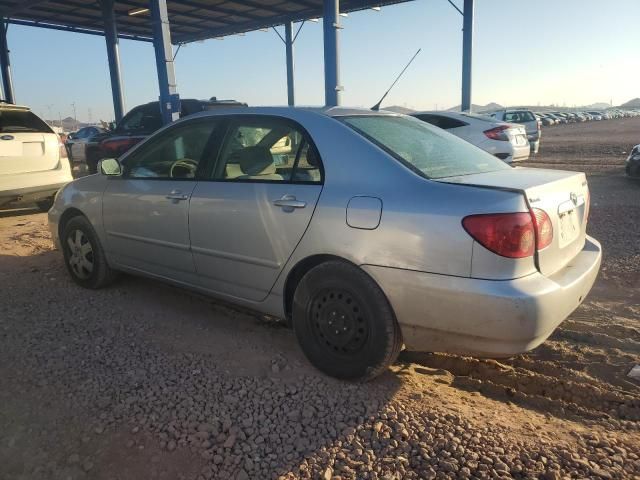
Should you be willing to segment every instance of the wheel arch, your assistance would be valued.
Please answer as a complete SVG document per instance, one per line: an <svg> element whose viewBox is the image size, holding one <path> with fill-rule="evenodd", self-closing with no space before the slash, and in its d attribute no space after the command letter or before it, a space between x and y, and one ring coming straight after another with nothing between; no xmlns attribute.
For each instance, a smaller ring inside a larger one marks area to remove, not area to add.
<svg viewBox="0 0 640 480"><path fill-rule="evenodd" d="M62 240L62 234L67 223L73 218L79 216L84 216L86 219L86 215L80 210L74 207L68 207L62 214L58 222L58 238Z"/></svg>
<svg viewBox="0 0 640 480"><path fill-rule="evenodd" d="M298 261L292 269L288 272L283 292L283 306L285 315L285 319L288 325L291 325L291 320L293 300L296 289L300 281L310 270L323 263L331 261L338 261L352 265L365 273L358 265L343 257L330 254L314 254ZM378 286L386 298L386 293ZM378 283L373 279L376 284Z"/></svg>

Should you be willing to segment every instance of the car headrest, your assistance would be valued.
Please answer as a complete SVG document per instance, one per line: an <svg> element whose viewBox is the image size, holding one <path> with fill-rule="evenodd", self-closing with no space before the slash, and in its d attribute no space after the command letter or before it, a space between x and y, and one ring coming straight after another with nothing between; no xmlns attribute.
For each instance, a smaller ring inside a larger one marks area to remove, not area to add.
<svg viewBox="0 0 640 480"><path fill-rule="evenodd" d="M242 171L246 175L251 176L275 174L276 172L276 167L270 152L268 148L259 146L253 146L251 147L246 147L238 152L238 162Z"/></svg>

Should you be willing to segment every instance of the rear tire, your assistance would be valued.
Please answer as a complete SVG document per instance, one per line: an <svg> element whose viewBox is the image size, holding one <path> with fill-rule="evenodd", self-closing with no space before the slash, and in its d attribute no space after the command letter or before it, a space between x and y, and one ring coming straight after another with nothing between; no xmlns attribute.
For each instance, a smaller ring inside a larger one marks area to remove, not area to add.
<svg viewBox="0 0 640 480"><path fill-rule="evenodd" d="M308 360L317 368L328 375L342 379L367 381L382 373L396 360L402 345L402 336L394 314L384 294L372 278L356 266L340 261L329 261L313 268L302 278L295 291L292 310L293 328L298 341Z"/></svg>
<svg viewBox="0 0 640 480"><path fill-rule="evenodd" d="M107 286L115 280L117 272L110 268L106 260L105 253L95 232L89 221L84 216L77 216L70 219L64 226L60 241L66 266L73 280L82 287L92 289L97 289Z"/></svg>

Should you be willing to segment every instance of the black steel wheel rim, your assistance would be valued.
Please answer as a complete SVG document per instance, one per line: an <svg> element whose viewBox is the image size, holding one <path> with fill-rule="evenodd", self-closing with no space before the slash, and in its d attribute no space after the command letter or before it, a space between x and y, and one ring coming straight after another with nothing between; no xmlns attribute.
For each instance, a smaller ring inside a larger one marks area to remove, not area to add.
<svg viewBox="0 0 640 480"><path fill-rule="evenodd" d="M321 291L315 295L310 303L309 314L313 334L317 343L325 349L337 354L348 356L360 352L364 347L369 337L369 326L366 314L359 302L350 292L339 288L332 288Z"/></svg>

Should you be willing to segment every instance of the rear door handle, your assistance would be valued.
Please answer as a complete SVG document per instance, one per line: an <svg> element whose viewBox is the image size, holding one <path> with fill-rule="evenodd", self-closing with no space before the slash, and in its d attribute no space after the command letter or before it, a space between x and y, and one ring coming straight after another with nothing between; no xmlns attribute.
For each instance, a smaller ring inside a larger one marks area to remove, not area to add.
<svg viewBox="0 0 640 480"><path fill-rule="evenodd" d="M293 209L302 208L306 207L306 202L295 199L297 198L293 195L287 194L281 197L281 198L274 201L273 202L274 205L281 207L286 211L293 211Z"/></svg>
<svg viewBox="0 0 640 480"><path fill-rule="evenodd" d="M178 201L186 200L189 198L187 194L182 194L181 191L177 190L173 190L168 194L166 196L167 199Z"/></svg>

